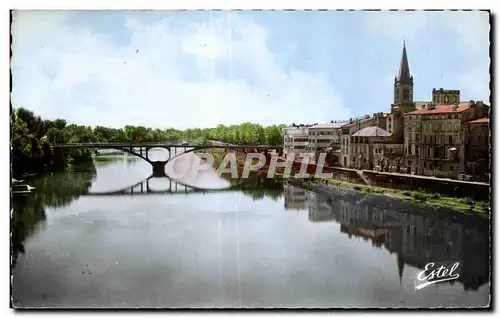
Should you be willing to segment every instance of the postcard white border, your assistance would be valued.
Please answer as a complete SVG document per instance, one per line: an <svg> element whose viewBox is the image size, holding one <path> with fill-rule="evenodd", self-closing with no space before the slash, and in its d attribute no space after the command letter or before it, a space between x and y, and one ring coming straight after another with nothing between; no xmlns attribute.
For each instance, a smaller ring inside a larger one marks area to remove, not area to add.
<svg viewBox="0 0 500 318"><path fill-rule="evenodd" d="M458 0L450 1L430 0L408 1L382 0L377 1L361 0L338 0L334 1L318 0L299 1L293 0L282 1L264 0L239 1L219 0L206 1L200 0L164 1L144 0L140 1L126 0L117 1L103 0L88 0L84 1L62 0L57 1L41 0L4 0L0 2L2 19L1 28L2 44L10 43L9 9L84 9L89 10L108 9L208 9L212 8L225 9L330 9L402 9L406 8L419 9L489 9L498 12L499 2L479 0L471 1ZM3 273L0 277L1 281L2 316L13 316L15 312L7 307L10 298L9 251L9 211L10 207L9 184L10 180L5 177L0 184L4 217L0 223L2 232L1 253L3 260L0 264ZM10 134L9 109L10 86L9 57L10 52L7 46L1 51L2 57L2 95L5 102L0 127L0 148L6 152L0 158L6 176L10 173L9 169L10 153L9 138ZM104 312L95 312L90 315L98 317L111 314ZM143 316L146 312L130 312L131 316ZM76 316L84 315L86 313L73 312L67 313ZM239 315L235 313L222 313L212 313L218 315ZM384 317L387 312L371 312ZM254 313L274 316L279 313ZM31 312L23 314L30 316L36 314ZM56 313L49 312L48 316L56 315ZM429 314L438 317L441 313ZM401 312L397 315L409 315ZM348 313L340 313L336 312L335 315ZM494 145L492 149L498 149ZM498 153L494 157L498 159ZM121 312L114 315L121 315ZM495 116L499 115L495 111ZM496 249L498 245L493 245Z"/></svg>

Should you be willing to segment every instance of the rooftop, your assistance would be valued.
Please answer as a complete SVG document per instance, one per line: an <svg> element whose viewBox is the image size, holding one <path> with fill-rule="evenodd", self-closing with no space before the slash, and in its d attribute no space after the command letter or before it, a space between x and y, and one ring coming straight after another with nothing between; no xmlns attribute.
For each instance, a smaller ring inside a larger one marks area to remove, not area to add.
<svg viewBox="0 0 500 318"><path fill-rule="evenodd" d="M308 128L312 129L333 129L340 128L348 123L344 122L337 122L335 123L329 123L321 124L317 124Z"/></svg>
<svg viewBox="0 0 500 318"><path fill-rule="evenodd" d="M403 114L406 115L404 116L409 115L430 114L438 114L451 113L462 112L470 108L471 106L469 102L467 103L466 103L459 104L455 111L454 109L455 105L436 105L433 109L421 108L423 109L418 109L414 111Z"/></svg>
<svg viewBox="0 0 500 318"><path fill-rule="evenodd" d="M358 121L353 121L352 123L348 123L341 127L345 128L348 127L348 128L353 127L357 124L359 123L363 123L368 121L372 119L374 119L370 117L366 117Z"/></svg>
<svg viewBox="0 0 500 318"><path fill-rule="evenodd" d="M487 117L483 118L477 119L476 120L468 121L467 124L474 124L489 123L489 118Z"/></svg>
<svg viewBox="0 0 500 318"><path fill-rule="evenodd" d="M353 134L353 136L360 137L388 137L392 134L383 129L377 126L369 126L371 127L366 127Z"/></svg>

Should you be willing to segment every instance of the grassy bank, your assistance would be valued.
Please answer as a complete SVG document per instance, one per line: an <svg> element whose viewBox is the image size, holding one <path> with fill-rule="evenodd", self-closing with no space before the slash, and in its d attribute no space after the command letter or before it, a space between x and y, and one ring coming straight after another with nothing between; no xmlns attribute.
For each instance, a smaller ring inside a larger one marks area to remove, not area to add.
<svg viewBox="0 0 500 318"><path fill-rule="evenodd" d="M408 190L394 189L362 185L331 179L314 179L310 180L306 179L295 179L300 181L334 185L337 186L347 188L351 188L365 193L374 194L386 195L386 196L411 200L417 203L421 203L428 204L461 210L472 211L482 215L489 210L489 202L485 201L474 201L473 208L467 202L466 198L451 197L443 196L438 193L430 193L423 189L417 190Z"/></svg>

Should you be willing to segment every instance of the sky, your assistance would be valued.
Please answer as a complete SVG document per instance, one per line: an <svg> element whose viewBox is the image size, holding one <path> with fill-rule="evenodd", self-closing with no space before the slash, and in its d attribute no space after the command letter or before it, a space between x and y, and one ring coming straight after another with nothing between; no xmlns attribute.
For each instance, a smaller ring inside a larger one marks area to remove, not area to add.
<svg viewBox="0 0 500 318"><path fill-rule="evenodd" d="M261 124L321 123L381 112L389 112L393 97L394 77L398 71L404 40L406 44L410 70L414 77L414 101L431 101L432 88L461 89L461 100L482 100L489 103L489 16L487 12L444 12L282 11L232 11L15 11L12 23L12 104L30 109L44 118L62 118L77 124L95 126L122 127L126 125L141 125L154 128L174 127L179 129L237 124L248 121Z"/></svg>

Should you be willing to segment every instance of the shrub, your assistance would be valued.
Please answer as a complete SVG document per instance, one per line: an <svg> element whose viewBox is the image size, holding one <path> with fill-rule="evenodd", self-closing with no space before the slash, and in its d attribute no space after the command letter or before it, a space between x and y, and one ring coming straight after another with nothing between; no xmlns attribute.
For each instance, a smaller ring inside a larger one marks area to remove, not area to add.
<svg viewBox="0 0 500 318"><path fill-rule="evenodd" d="M427 195L422 193L417 192L415 193L414 193L412 197L415 199L423 201L426 201L428 199Z"/></svg>

